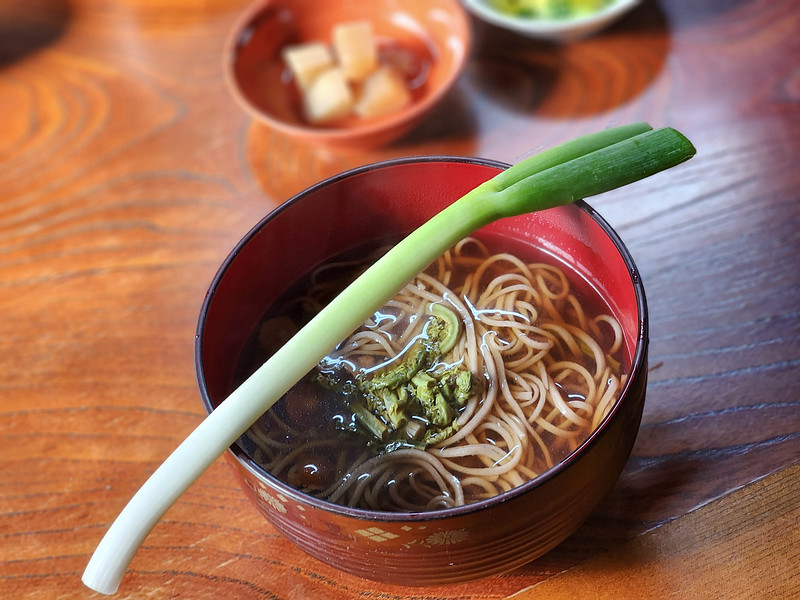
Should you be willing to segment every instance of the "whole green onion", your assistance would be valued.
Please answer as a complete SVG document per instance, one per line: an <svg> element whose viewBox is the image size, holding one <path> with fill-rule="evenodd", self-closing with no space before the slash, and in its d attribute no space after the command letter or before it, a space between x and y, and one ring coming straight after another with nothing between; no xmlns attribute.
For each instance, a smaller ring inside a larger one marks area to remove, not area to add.
<svg viewBox="0 0 800 600"><path fill-rule="evenodd" d="M350 285L227 398L185 439L134 495L102 539L83 574L83 583L93 590L107 594L115 593L131 559L155 523L190 485L267 410L326 355L414 277L459 240L494 220L562 205L623 186L683 162L695 154L694 146L680 133L670 128L654 130L644 122L594 133L530 157L470 191L406 237Z"/></svg>

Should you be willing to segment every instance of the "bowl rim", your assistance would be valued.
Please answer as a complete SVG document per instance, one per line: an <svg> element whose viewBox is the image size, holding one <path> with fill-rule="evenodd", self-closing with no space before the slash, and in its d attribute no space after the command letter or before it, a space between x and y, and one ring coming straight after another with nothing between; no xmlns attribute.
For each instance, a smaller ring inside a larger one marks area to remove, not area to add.
<svg viewBox="0 0 800 600"><path fill-rule="evenodd" d="M308 505L327 512L367 521L398 522L426 522L467 515L507 502L540 486L569 468L596 443L603 433L617 417L628 394L639 377L647 377L647 358L649 342L649 319L646 297L642 278L630 252L619 235L599 213L583 200L579 199L572 203L596 223L613 243L627 268L637 305L637 337L629 374L621 390L619 399L594 431L574 450L557 464L530 481L490 498L454 507L421 512L392 512L344 506L303 493L269 473L246 454L237 441L226 450L238 463L271 489L298 503ZM417 163L462 163L506 170L512 165L491 159L444 155L430 155L394 158L368 164L344 171L327 178L299 192L268 213L238 241L216 272L205 295L197 321L194 349L195 375L203 406L209 414L213 409L205 384L202 357L205 318L216 290L240 250L252 240L265 225L303 199L320 189L366 172ZM570 209L568 205L556 209Z"/></svg>
<svg viewBox="0 0 800 600"><path fill-rule="evenodd" d="M490 23L520 32L548 35L555 35L589 27L603 23L620 15L639 4L642 0L617 0L597 11L589 14L565 19L541 18L524 18L506 14L492 8L486 0L463 0L464 6L474 14Z"/></svg>
<svg viewBox="0 0 800 600"><path fill-rule="evenodd" d="M287 135L302 138L314 138L327 143L348 141L380 134L413 122L422 116L448 94L458 80L466 65L473 43L472 31L467 16L459 0L444 0L452 3L454 9L451 14L462 20L464 34L461 54L455 54L454 65L440 85L422 98L404 109L385 116L344 127L320 127L300 122L296 124L273 117L270 113L263 111L249 99L240 86L235 71L237 45L248 27L273 0L254 0L240 15L234 22L226 36L223 48L223 78L235 101L248 114L258 122L266 124ZM427 46L431 46L430 35L423 40Z"/></svg>

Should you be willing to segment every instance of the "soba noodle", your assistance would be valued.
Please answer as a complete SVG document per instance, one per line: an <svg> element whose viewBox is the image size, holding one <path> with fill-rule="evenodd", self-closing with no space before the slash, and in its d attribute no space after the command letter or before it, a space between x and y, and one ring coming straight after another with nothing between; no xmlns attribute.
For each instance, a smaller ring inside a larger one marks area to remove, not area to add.
<svg viewBox="0 0 800 600"><path fill-rule="evenodd" d="M559 268L542 262L528 263L509 253L493 253L477 238L468 238L446 253L424 273L420 274L325 360L355 375L359 371L378 372L423 334L427 306L442 303L461 318L461 332L453 348L442 358L445 363L469 370L478 382L465 405L458 410L456 430L447 438L424 449L402 444L389 451L332 428L308 435L308 426L292 421L289 398L284 409L272 409L248 432L246 442L255 460L269 472L331 502L385 511L424 511L456 506L490 497L537 477L570 453L595 429L612 408L626 377L620 372L623 341L620 325L610 314L593 315ZM310 290L292 303L313 312L325 303L324 296L336 289L325 276L346 266L340 262L312 274Z"/></svg>

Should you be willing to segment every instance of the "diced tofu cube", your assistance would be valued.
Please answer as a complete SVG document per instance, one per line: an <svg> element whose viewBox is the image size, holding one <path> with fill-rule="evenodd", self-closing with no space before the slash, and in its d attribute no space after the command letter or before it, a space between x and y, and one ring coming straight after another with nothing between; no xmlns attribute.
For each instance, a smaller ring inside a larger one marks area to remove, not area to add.
<svg viewBox="0 0 800 600"><path fill-rule="evenodd" d="M334 63L332 52L326 44L319 42L311 42L285 47L282 53L283 59L289 67L297 84L303 91L307 90L313 80L324 71L331 67Z"/></svg>
<svg viewBox="0 0 800 600"><path fill-rule="evenodd" d="M354 96L341 68L334 67L325 71L312 81L304 97L306 117L311 123L325 123L345 116L352 112L354 101Z"/></svg>
<svg viewBox="0 0 800 600"><path fill-rule="evenodd" d="M364 82L355 106L355 113L362 117L374 117L386 114L399 109L410 103L411 96L405 81L397 70L389 66L383 66L369 76Z"/></svg>
<svg viewBox="0 0 800 600"><path fill-rule="evenodd" d="M335 25L332 32L333 46L338 62L343 69L347 78L352 81L361 81L378 67L377 50L373 35L372 26L369 21L361 20L342 23Z"/></svg>

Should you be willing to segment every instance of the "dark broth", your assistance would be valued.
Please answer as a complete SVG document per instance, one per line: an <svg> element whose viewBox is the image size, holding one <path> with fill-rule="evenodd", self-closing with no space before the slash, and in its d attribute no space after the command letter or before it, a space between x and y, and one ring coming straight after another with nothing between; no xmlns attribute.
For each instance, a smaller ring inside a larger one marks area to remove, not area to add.
<svg viewBox="0 0 800 600"><path fill-rule="evenodd" d="M293 447L311 442L311 447L305 450L275 475L294 487L313 493L326 488L346 475L349 466L356 457L366 452L378 453L384 450L361 435L354 434L358 427L353 416L335 392L323 388L312 382L310 373L300 382L262 418L264 428L279 432L279 441ZM311 284L308 274L283 295L280 301L270 308L255 330L242 354L237 370L236 385L242 381L268 358L270 354L317 312L292 300L304 294ZM589 315L611 314L610 309L588 283L544 251L504 239L484 236L479 239L493 252L511 252L528 263L540 262L557 266L566 274L573 292ZM382 250L359 249L335 258L331 263L346 263L350 265L330 269L316 284L324 283L328 286L321 303L329 301L382 253L387 246ZM240 442L244 449L256 462L260 462L258 447L250 437L244 436ZM624 344L614 357L624 372L629 368ZM571 450L554 446L551 450L554 463L561 461ZM340 447L333 453L328 445L313 446L314 440L329 440L335 438ZM261 333L262 323L271 323L268 339ZM590 433L589 429L580 434L584 440ZM608 340L597 339L605 348Z"/></svg>

